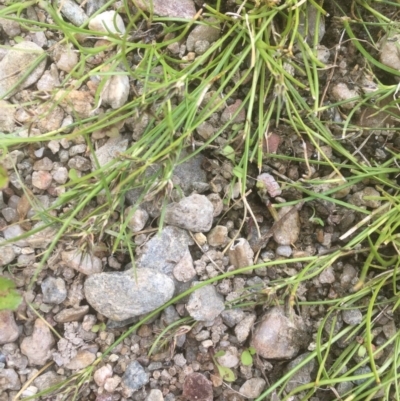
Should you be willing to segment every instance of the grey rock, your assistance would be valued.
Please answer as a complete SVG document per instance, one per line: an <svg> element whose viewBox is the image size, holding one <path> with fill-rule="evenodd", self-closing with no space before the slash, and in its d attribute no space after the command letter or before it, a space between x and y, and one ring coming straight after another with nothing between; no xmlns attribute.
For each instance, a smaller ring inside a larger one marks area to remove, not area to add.
<svg viewBox="0 0 400 401"><path fill-rule="evenodd" d="M81 320L84 316L88 314L89 310L89 306L87 305L83 305L85 306L81 306L73 308L68 308L61 311L54 316L54 320L59 323L65 323L70 322L77 321Z"/></svg>
<svg viewBox="0 0 400 401"><path fill-rule="evenodd" d="M17 224L6 227L3 231L4 239L7 240L13 240L13 239L23 235L25 232L21 227L21 226ZM16 245L20 247L25 247L29 246L29 244L26 239L22 239L11 242L14 245Z"/></svg>
<svg viewBox="0 0 400 401"><path fill-rule="evenodd" d="M21 387L21 383L18 374L12 369L0 369L0 391L13 390L19 390Z"/></svg>
<svg viewBox="0 0 400 401"><path fill-rule="evenodd" d="M352 309L348 310L343 310L342 313L342 318L345 323L354 326L352 325L357 325L361 323L363 318L362 313L359 309Z"/></svg>
<svg viewBox="0 0 400 401"><path fill-rule="evenodd" d="M210 285L207 285L196 290L191 294L187 303L186 308L189 314L194 320L199 321L213 321L225 308L223 297L219 294L217 292L214 286Z"/></svg>
<svg viewBox="0 0 400 401"><path fill-rule="evenodd" d="M161 390L157 389L151 389L149 392L149 393L145 399L145 401L164 401L164 398L162 393Z"/></svg>
<svg viewBox="0 0 400 401"><path fill-rule="evenodd" d="M17 212L15 209L8 207L1 209L1 212L3 216L7 223L13 223L18 221L19 219Z"/></svg>
<svg viewBox="0 0 400 401"><path fill-rule="evenodd" d="M106 1L108 0L88 0L86 4L86 13L89 17L90 16L92 15L108 2Z"/></svg>
<svg viewBox="0 0 400 401"><path fill-rule="evenodd" d="M36 249L37 248L46 248L54 239L57 229L52 227L46 227L39 231L34 234L30 235L26 240L28 245L29 246ZM40 228L44 224L41 222L36 223L33 227L31 228L36 229Z"/></svg>
<svg viewBox="0 0 400 401"><path fill-rule="evenodd" d="M196 43L199 41L206 41L210 44L218 39L220 35L220 25L217 20L212 18L204 19L204 24L196 25L189 35L186 42L187 50L191 52L196 50Z"/></svg>
<svg viewBox="0 0 400 401"><path fill-rule="evenodd" d="M259 355L267 359L292 359L299 351L303 341L300 341L299 336L304 336L303 325L301 318L294 315L292 320L285 316L285 315L280 307L273 307L265 314L255 330L251 343Z"/></svg>
<svg viewBox="0 0 400 401"><path fill-rule="evenodd" d="M60 85L59 77L57 68L55 64L51 64L50 68L45 71L38 81L36 85L38 90L43 91L51 91Z"/></svg>
<svg viewBox="0 0 400 401"><path fill-rule="evenodd" d="M337 391L340 396L343 396L349 392L353 389L354 385L352 382L342 382L338 384L336 388Z"/></svg>
<svg viewBox="0 0 400 401"><path fill-rule="evenodd" d="M1 27L4 32L8 37L13 38L21 34L21 28L19 23L10 19L2 18L0 18L0 23ZM16 17L15 13L14 15L10 15L13 17Z"/></svg>
<svg viewBox="0 0 400 401"><path fill-rule="evenodd" d="M98 162L100 167L104 166L109 162L115 159L121 153L125 152L128 146L128 139L121 136L116 136L118 137L111 138L101 147L95 151ZM96 164L95 159L91 154L92 170L97 170L97 162Z"/></svg>
<svg viewBox="0 0 400 401"><path fill-rule="evenodd" d="M32 335L27 337L22 341L21 346L21 352L28 357L30 365L37 365L41 366L45 364L52 356L51 349L55 342L52 334L47 324L40 319L37 319L35 322L33 331Z"/></svg>
<svg viewBox="0 0 400 401"><path fill-rule="evenodd" d="M176 166L173 171L173 175L172 180L175 185L179 185L185 195L189 195L195 188L200 183L207 183L207 174L201 167L203 162L205 158L203 155L195 155L194 157L190 157L190 159ZM180 158L186 157L189 153L185 151L181 153Z"/></svg>
<svg viewBox="0 0 400 401"><path fill-rule="evenodd" d="M229 310L224 310L221 314L224 324L225 324L229 327L233 327L245 318L245 313L243 310L239 309L227 309Z"/></svg>
<svg viewBox="0 0 400 401"><path fill-rule="evenodd" d="M44 58L23 81L14 89L10 92L13 86L17 84L21 80L28 69L44 54L44 50L34 43L33 42L23 41L12 47L12 48L0 62L0 98L7 99L20 90L25 88L31 85L37 81L43 73L46 65L46 61Z"/></svg>
<svg viewBox="0 0 400 401"><path fill-rule="evenodd" d="M395 33L390 33L392 34L385 35L379 43L380 50L379 57L381 63L387 66L396 70L400 70L400 56L398 53L398 48L400 41L400 35Z"/></svg>
<svg viewBox="0 0 400 401"><path fill-rule="evenodd" d="M58 69L65 72L69 73L75 68L79 61L79 54L74 48L71 43L68 45L59 45L55 47L53 54L53 58ZM62 117L59 123L60 127L63 119Z"/></svg>
<svg viewBox="0 0 400 401"><path fill-rule="evenodd" d="M348 100L353 98L357 98L359 95L356 89L350 89L348 85L346 83L342 82L338 82L331 87L331 94L335 101L340 102ZM342 108L347 110L351 110L355 107L357 99L354 100L340 105Z"/></svg>
<svg viewBox="0 0 400 401"><path fill-rule="evenodd" d="M287 383L286 387L289 392L301 385L309 383L312 381L311 374L314 368L315 364L315 360L313 359L307 363L303 366L290 378L288 383ZM301 355L300 355L288 364L286 368L286 373L291 371L310 355L310 353L306 353Z"/></svg>
<svg viewBox="0 0 400 401"><path fill-rule="evenodd" d="M207 199L213 204L214 209L213 216L216 217L220 215L222 213L223 209L223 202L221 198L218 194L214 193L215 194L211 194L207 195Z"/></svg>
<svg viewBox="0 0 400 401"><path fill-rule="evenodd" d="M173 275L176 280L186 283L193 279L196 275L196 272L193 265L193 259L188 249L181 260L177 263L173 269Z"/></svg>
<svg viewBox="0 0 400 401"><path fill-rule="evenodd" d="M45 190L49 188L52 182L52 178L51 174L47 171L34 171L32 175L32 185L38 189L43 190Z"/></svg>
<svg viewBox="0 0 400 401"><path fill-rule="evenodd" d="M228 252L229 260L230 264L234 266L236 269L251 266L253 265L254 252L251 247L248 241L244 238L240 238L231 245ZM251 274L252 270L251 270L245 273Z"/></svg>
<svg viewBox="0 0 400 401"><path fill-rule="evenodd" d="M51 304L59 304L63 302L67 296L67 290L65 286L65 282L62 278L48 277L41 283L43 298L43 302Z"/></svg>
<svg viewBox="0 0 400 401"><path fill-rule="evenodd" d="M122 384L129 390L133 392L138 390L142 387L149 382L149 374L145 372L145 371L141 364L137 360L129 363L122 377Z"/></svg>
<svg viewBox="0 0 400 401"><path fill-rule="evenodd" d="M80 6L72 0L56 0L57 7L59 7L62 13L70 22L76 26L80 26L84 24L88 18L86 14Z"/></svg>
<svg viewBox="0 0 400 401"><path fill-rule="evenodd" d="M354 371L353 375L356 376L371 373L371 368L368 366L362 366ZM368 378L361 378L363 379L359 379L352 381L358 386L362 384L368 380Z"/></svg>
<svg viewBox="0 0 400 401"><path fill-rule="evenodd" d="M250 314L240 321L236 326L234 330L236 336L239 342L243 342L247 340L248 337L256 319L256 315L254 314Z"/></svg>
<svg viewBox="0 0 400 401"><path fill-rule="evenodd" d="M265 379L259 378L253 378L248 380L240 387L239 392L241 395L247 398L257 398L261 393L265 387L266 383Z"/></svg>
<svg viewBox="0 0 400 401"><path fill-rule="evenodd" d="M13 343L19 336L19 331L15 321L13 312L8 310L0 310L0 344Z"/></svg>
<svg viewBox="0 0 400 401"><path fill-rule="evenodd" d="M380 197L380 194L375 188L371 187L365 187L363 190L356 192L351 196L350 201L353 204L357 206L365 206L374 209L380 207L381 203L382 202L378 199L365 199L368 197L373 197L377 198Z"/></svg>
<svg viewBox="0 0 400 401"><path fill-rule="evenodd" d="M282 256L288 258L292 255L292 248L288 245L282 245L277 247L276 252L277 255Z"/></svg>
<svg viewBox="0 0 400 401"><path fill-rule="evenodd" d="M183 257L187 254L190 239L186 231L180 229L172 226L166 226L161 232L161 233L154 236L143 246L136 260L136 266L140 268L147 268L156 270L167 275L171 275L176 264L181 261Z"/></svg>
<svg viewBox="0 0 400 401"><path fill-rule="evenodd" d="M294 243L297 241L300 231L300 224L299 213L296 211L288 215L282 223L276 227L273 236L275 241L280 245L289 245ZM282 218L293 208L290 206L286 206L281 208L278 212L278 219Z"/></svg>
<svg viewBox="0 0 400 401"><path fill-rule="evenodd" d="M49 371L45 373L36 378L33 383L40 390L38 391L42 391L64 380L65 378L64 376L56 374L54 371Z"/></svg>
<svg viewBox="0 0 400 401"><path fill-rule="evenodd" d="M177 203L172 203L167 206L165 214L165 223L169 224L195 232L205 232L210 230L212 225L214 208L211 202L203 195L194 194L185 198Z"/></svg>
<svg viewBox="0 0 400 401"><path fill-rule="evenodd" d="M319 276L319 282L322 284L331 284L335 282L335 275L332 267L330 266L324 270Z"/></svg>
<svg viewBox="0 0 400 401"><path fill-rule="evenodd" d="M117 34L118 33L122 34L125 33L125 25L123 20L121 16L116 12L112 10L106 11L101 13L90 19L88 26L90 30L107 33Z"/></svg>
<svg viewBox="0 0 400 401"><path fill-rule="evenodd" d="M348 264L346 264L343 269L340 279L341 286L345 289L347 289L351 286L353 281L357 276L357 271L352 265Z"/></svg>
<svg viewBox="0 0 400 401"><path fill-rule="evenodd" d="M0 253L0 267L6 266L7 265L13 261L15 259L16 255L12 246L13 245L1 245L1 242L4 242L2 241L0 241L1 252Z"/></svg>
<svg viewBox="0 0 400 401"><path fill-rule="evenodd" d="M173 17L190 19L193 18L196 13L194 2L191 0L181 0L178 2L174 1L156 0L152 0L152 10L156 15L168 17ZM146 11L150 11L150 2L143 0L136 0L135 3L138 7Z"/></svg>
<svg viewBox="0 0 400 401"><path fill-rule="evenodd" d="M77 251L66 251L61 253L61 257L64 263L69 267L82 273L86 275L92 275L90 274L100 273L102 270L102 263L99 258L89 254L84 254L80 251L76 250Z"/></svg>
<svg viewBox="0 0 400 401"><path fill-rule="evenodd" d="M312 41L314 37L318 34L318 43L321 41L325 34L326 29L324 17L312 4L308 4L306 8L303 8L300 14L300 22L298 28L298 32L300 33L301 37L305 37ZM319 13L319 23L316 22ZM318 26L318 33L316 30Z"/></svg>
<svg viewBox="0 0 400 401"><path fill-rule="evenodd" d="M131 269L125 272L101 273L91 275L86 281L84 285L84 293L89 304L98 312L113 320L119 321L144 314L152 311L159 307L171 299L174 293L175 287L171 278L164 274L150 269L140 268L135 272Z"/></svg>
<svg viewBox="0 0 400 401"><path fill-rule="evenodd" d="M0 132L7 133L13 132L15 127L14 114L15 116L15 106L14 106L10 103L4 100L0 100Z"/></svg>

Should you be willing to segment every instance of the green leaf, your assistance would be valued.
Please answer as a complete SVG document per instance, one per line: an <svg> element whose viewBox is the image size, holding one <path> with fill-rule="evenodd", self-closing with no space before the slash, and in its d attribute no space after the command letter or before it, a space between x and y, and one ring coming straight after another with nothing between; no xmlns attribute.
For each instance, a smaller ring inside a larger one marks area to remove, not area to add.
<svg viewBox="0 0 400 401"><path fill-rule="evenodd" d="M233 174L237 177L243 179L244 175L243 173L243 169L241 167L235 166L233 169Z"/></svg>
<svg viewBox="0 0 400 401"><path fill-rule="evenodd" d="M252 355L249 350L246 350L242 352L241 357L241 361L244 366L249 366L253 363L253 359Z"/></svg>
<svg viewBox="0 0 400 401"><path fill-rule="evenodd" d="M234 372L229 368L219 365L217 365L218 370L220 375L222 379L228 382L232 382L236 380L236 378Z"/></svg>
<svg viewBox="0 0 400 401"><path fill-rule="evenodd" d="M77 181L79 179L76 169L72 169L74 168L70 169L68 175L72 182L73 181Z"/></svg>
<svg viewBox="0 0 400 401"><path fill-rule="evenodd" d="M214 358L217 358L225 355L225 351L223 350L221 350L219 351L214 354Z"/></svg>
<svg viewBox="0 0 400 401"><path fill-rule="evenodd" d="M13 281L4 277L0 277L0 310L16 310L22 301L22 297L20 295L15 289L15 285Z"/></svg>
<svg viewBox="0 0 400 401"><path fill-rule="evenodd" d="M9 180L8 172L1 164L0 167L0 190L6 188L8 184Z"/></svg>
<svg viewBox="0 0 400 401"><path fill-rule="evenodd" d="M235 163L235 152L233 148L231 146L227 145L222 149L221 154L224 156L228 159Z"/></svg>

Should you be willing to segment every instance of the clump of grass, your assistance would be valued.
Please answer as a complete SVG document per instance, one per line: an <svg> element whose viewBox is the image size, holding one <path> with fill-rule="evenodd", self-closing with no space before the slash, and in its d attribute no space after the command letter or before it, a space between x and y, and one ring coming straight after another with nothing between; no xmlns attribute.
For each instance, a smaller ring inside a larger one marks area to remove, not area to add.
<svg viewBox="0 0 400 401"><path fill-rule="evenodd" d="M95 368L119 343L152 317L198 288L252 269L295 263L302 263L302 269L294 276L273 281L257 301L251 300L247 305L268 301L264 296L273 294L273 302L284 303L287 297L291 306L312 306L316 303L299 300L296 293L299 287L339 260L353 255L364 255L360 277L354 293L333 300L317 301L329 309L316 335L315 348L299 365L270 386L256 401L277 393L281 401L299 393L305 401L321 389L330 391L334 399L368 400L381 390L386 398L400 398L397 381L398 362L397 353L399 339L398 332L376 347L373 342L374 328L382 310L395 313L399 304L397 274L399 241L397 232L399 217L398 187L391 177L398 172L398 155L394 150L384 163L366 163L350 151L345 142L353 132L360 133L373 129L356 124L354 116L366 106L396 119L398 85L382 84L377 77L381 71L397 76L399 72L382 65L369 51L377 45L371 30L396 31L399 27L366 0L353 2L352 15L342 15L341 22L349 40L365 58L365 67L377 83L377 90L354 99L358 105L346 115L342 123L321 120L322 113L346 103L325 104L319 72L326 67L317 59L318 31L325 13L323 6L315 1L289 0L281 3L273 1L239 2L239 15L223 13L220 0L214 5L204 5L202 16L192 21L158 17L144 13L132 14L130 1L124 0L122 4L129 22L125 36L108 35L107 39L116 50L98 66L90 67L90 58L109 49L88 47L78 39L84 35L99 38L105 34L90 31L84 26L77 28L62 19L57 9L48 2L39 2L54 22L46 23L25 19L24 12L36 1L10 2L0 12L0 17L19 22L29 30L50 30L58 37L61 43L72 43L79 52L81 60L61 84L64 88L73 78L80 86L93 76L101 80L93 102L99 106L102 89L110 76L118 73L128 75L140 89L131 101L119 109L76 120L69 128L72 133L65 133L64 128L38 136L20 137L17 133L0 136L3 158L13 148L65 138L71 140L82 136L93 155L95 150L90 135L97 130L110 130L133 115L137 122L146 113L149 123L140 138L125 152L102 167L96 160L96 169L80 177L72 172L64 192L48 210L38 209L32 221L42 221L43 225L24 234L21 239L50 226L57 229L54 239L43 255L36 274L43 268L61 239L79 234L82 247L88 249L106 240L112 252L120 251L129 254L134 261L134 244L125 219L115 221L113 212L123 210L127 190L137 188L143 190L136 206L144 199L168 196L173 168L194 155L218 144L217 139L224 138L226 145L221 151L233 165L233 184L239 181L243 197L246 192L249 164L254 163L260 171L267 157L290 162L304 163L310 169L330 169L340 185L321 193L315 191L321 181L308 175L298 182L285 182L286 186L301 191L305 202L330 201L337 206L366 216L345 236L346 244L326 255L267 262L214 277L181 294L131 327L90 366L61 384L36 395L36 397L57 391L76 399L82 386L89 381ZM213 17L222 27L220 39L194 61L185 63L169 54L166 47L183 39L195 24L206 24L206 17ZM264 136L281 125L293 131L301 141L309 141L319 153L319 160L310 160L307 156L267 155L263 151ZM206 142L196 143L193 136L196 129L225 104L225 99L238 93L243 93L243 100L236 114L245 109L246 118L243 123L232 125L227 121ZM331 196L334 192L371 179L379 185L383 207L377 212L371 212ZM313 382L300 385L289 393L284 389L292 376L312 359L317 363L317 375ZM348 326L335 333L333 322L343 309L359 307L365 313L362 323L355 327ZM148 26L160 25L164 35L169 34L169 41L148 43L132 40L136 33L142 33L141 22L143 18ZM308 6L316 10L314 37L307 36ZM353 382L354 388L338 396L336 386L342 382ZM335 163L322 151L325 144L332 148L341 161ZM399 4L382 0L381 4L396 12ZM35 107L43 102L39 96L23 106ZM180 157L182 149L193 145L193 152L184 158ZM88 206L101 195L104 201L93 209ZM377 365L376 356L383 351L387 359ZM35 196L23 186L26 195L35 206ZM369 365L371 372L360 374L357 368ZM133 56L138 53L142 59L133 67ZM335 353L339 342L344 346L339 356ZM340 137L332 135L332 127L341 131ZM106 10L114 1L109 1L97 13ZM357 40L359 31L368 39ZM388 132L396 132L397 128L383 127ZM383 252L392 246L396 253ZM292 205L296 202L287 202L276 206ZM148 171L155 166L154 172L149 176Z"/></svg>

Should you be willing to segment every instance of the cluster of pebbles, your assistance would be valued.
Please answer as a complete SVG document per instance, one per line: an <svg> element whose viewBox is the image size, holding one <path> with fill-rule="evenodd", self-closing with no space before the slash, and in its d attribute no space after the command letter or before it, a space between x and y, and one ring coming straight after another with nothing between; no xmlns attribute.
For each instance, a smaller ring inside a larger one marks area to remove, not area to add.
<svg viewBox="0 0 400 401"><path fill-rule="evenodd" d="M241 400L257 398L267 386L268 372L274 371L274 361L291 361L284 367L287 371L301 363L313 348L313 339L325 307L317 307L307 316L290 316L278 306L262 310L253 307L229 308L238 299L255 299L257 291L267 288L270 280L295 275L302 265L249 269L242 274L210 284L202 283L220 274L267 261L314 254L327 250L338 235L332 231L333 224L318 230L316 244L301 236L302 224L310 228L311 209L279 208L277 218L284 221L275 230L267 248L256 258L254 227L247 227L247 237L239 229L243 205L238 193L231 196L238 201L230 211L222 200L231 180L233 165L199 155L176 167L172 179L185 193L166 207L162 232L151 236L141 233L157 215L149 201L134 207L139 195L135 190L127 192L125 217L137 245L134 266L125 263L125 258L105 252L82 253L74 243L59 244L45 267L38 273L35 286L28 288L41 256L57 233L56 227L39 230L41 223L31 226L27 221L39 211L48 209L64 191L70 170L85 174L125 151L131 142L139 137L145 127L127 123L122 134L108 139L100 132L92 133L92 139L103 141L96 151L96 162L82 138L55 140L36 146L14 150L2 158L2 165L9 171L10 185L0 192L0 241L11 240L33 229L38 232L0 247L0 263L4 275L14 280L25 299L16 312L0 311L0 401L8 401L34 395L69 378L75 373L91 365L131 325L195 285L197 289L154 316L116 346L95 367L93 381L83 388L78 398L100 401L134 400L171 401L181 398L202 401L217 399ZM79 53L70 45L56 43L49 31L26 32L17 22L0 18L0 26L8 41L9 50L0 50L0 131L26 137L63 129L67 133L76 118L86 118L99 111L98 107L119 109L130 97L129 78L122 74L113 75L102 90L100 106L93 104L98 82L92 81L68 91L59 88L65 76L74 69L79 60ZM74 0L56 0L56 4L65 19L77 26L87 23L90 30L110 34L125 34L124 16L111 9L92 16L106 1L88 0L82 8ZM334 298L337 292L349 290L356 281L358 272L350 263L338 264L323 271L311 284L316 295ZM219 36L219 26L199 25L192 30L185 43L171 45L168 50L184 62L203 54ZM197 13L193 0L153 0L154 14L190 19ZM241 105L241 99L234 99L198 128L196 134L200 140L210 139L220 124L228 121ZM336 195L360 207L377 209L379 193L372 187L363 185ZM190 324L167 340L173 347L161 347L149 358L148 352L160 331L184 318L190 318ZM217 359L220 365L233 370L237 379L229 389L218 377L212 355L214 349L224 350L225 354ZM311 360L293 378L288 390L311 380L314 364ZM54 91L57 104L44 103L37 107L21 106L33 93L49 96ZM354 308L343 312L337 325L358 325L362 320L362 313ZM292 179L298 177L302 169L274 161L273 168ZM255 203L256 218L264 235L273 225L267 211L259 212ZM27 9L27 17L40 22L48 21L46 10L33 5ZM391 320L381 321L379 339L390 338L396 328ZM250 366L243 365L239 355L251 345L258 355ZM268 189L282 201L296 199L296 195L276 187ZM333 96L340 100L354 97L342 84L334 87ZM34 193L37 204L32 207L23 191L24 186ZM340 216L343 232L352 224L351 216ZM321 45L319 58L326 63L329 59L329 51ZM246 116L242 109L231 123L242 123ZM21 67L37 63L26 78ZM11 275L6 271L9 265L16 266L18 273ZM138 0L134 3L146 11L147 2ZM297 139L289 138L291 145L301 147ZM350 389L339 385L337 391L344 393ZM24 37L18 43L13 39L18 36ZM54 363L45 370L40 370L50 362Z"/></svg>

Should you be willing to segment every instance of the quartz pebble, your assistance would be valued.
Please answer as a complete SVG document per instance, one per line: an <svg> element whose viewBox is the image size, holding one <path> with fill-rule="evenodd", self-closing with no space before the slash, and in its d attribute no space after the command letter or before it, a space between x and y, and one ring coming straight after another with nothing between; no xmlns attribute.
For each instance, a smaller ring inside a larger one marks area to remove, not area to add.
<svg viewBox="0 0 400 401"><path fill-rule="evenodd" d="M110 11L106 11L99 14L90 20L88 26L90 30L107 33L115 34L119 33L121 34L125 33L125 25L123 20L119 14L112 10Z"/></svg>
<svg viewBox="0 0 400 401"><path fill-rule="evenodd" d="M38 189L43 190L45 190L49 188L51 184L52 180L52 178L51 174L47 171L34 171L32 175L32 185Z"/></svg>
<svg viewBox="0 0 400 401"><path fill-rule="evenodd" d="M124 105L127 102L129 94L129 79L127 75L115 75L110 77L104 86L101 94L102 104L108 105L114 109L118 109Z"/></svg>
<svg viewBox="0 0 400 401"><path fill-rule="evenodd" d="M151 389L149 392L149 393L145 399L145 401L164 401L164 398L162 393L161 390L157 389Z"/></svg>
<svg viewBox="0 0 400 401"><path fill-rule="evenodd" d="M223 226L217 225L208 233L207 238L209 245L217 247L219 246L223 246L227 241L228 235L228 231L227 227Z"/></svg>
<svg viewBox="0 0 400 401"><path fill-rule="evenodd" d="M73 370L80 370L85 368L91 364L92 363L93 363L96 358L95 354L87 350L79 350L75 356L66 364L65 363L65 368Z"/></svg>
<svg viewBox="0 0 400 401"><path fill-rule="evenodd" d="M57 0L56 3L58 8L60 8L61 12L70 22L76 26L80 26L84 24L88 17L80 6L72 0Z"/></svg>
<svg viewBox="0 0 400 401"><path fill-rule="evenodd" d="M251 399L259 397L259 396L265 387L266 383L264 379L260 378L253 378L248 380L240 387L239 392L241 395L247 398L251 398Z"/></svg>
<svg viewBox="0 0 400 401"><path fill-rule="evenodd" d="M354 193L351 197L350 202L355 205L358 206L365 206L374 209L375 209L381 206L381 202L378 198L380 197L380 194L375 188L371 187L366 187L362 190ZM367 199L369 198L377 198L375 199Z"/></svg>
<svg viewBox="0 0 400 401"><path fill-rule="evenodd" d="M247 340L251 330L253 327L256 320L256 315L254 314L250 314L240 321L236 326L234 330L237 340L242 343Z"/></svg>
<svg viewBox="0 0 400 401"><path fill-rule="evenodd" d="M130 229L131 231L135 233L141 231L145 226L149 217L149 216L146 210L139 208L134 211L130 218L129 217L133 208L134 207L128 207L125 211L125 218L129 218L128 224L127 225Z"/></svg>
<svg viewBox="0 0 400 401"><path fill-rule="evenodd" d="M99 387L104 386L105 381L109 378L112 377L112 372L113 374L112 368L110 364L107 364L96 370L94 374L94 380Z"/></svg>
<svg viewBox="0 0 400 401"><path fill-rule="evenodd" d="M286 206L281 208L278 212L278 219L285 219L275 228L273 236L275 241L280 245L288 245L292 244L296 242L299 236L300 230L300 222L299 215L298 211L291 212L292 208L291 206ZM290 212L290 214L286 216Z"/></svg>

